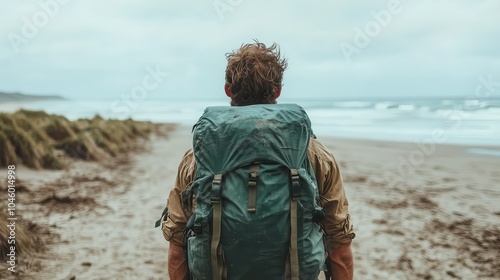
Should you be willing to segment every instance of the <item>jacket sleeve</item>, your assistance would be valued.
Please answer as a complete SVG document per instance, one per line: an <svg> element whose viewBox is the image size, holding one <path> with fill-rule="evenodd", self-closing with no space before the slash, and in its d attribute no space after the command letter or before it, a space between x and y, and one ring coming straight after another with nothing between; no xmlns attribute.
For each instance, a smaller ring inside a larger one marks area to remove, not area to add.
<svg viewBox="0 0 500 280"><path fill-rule="evenodd" d="M317 140L311 139L308 155L317 180L320 199L319 203L325 211L326 216L323 222L323 228L326 235L325 240L328 245L336 243L349 243L355 236L354 230L350 220L348 202L344 188L341 174L337 163L335 159L328 149Z"/></svg>
<svg viewBox="0 0 500 280"><path fill-rule="evenodd" d="M182 237L187 220L192 213L191 209L187 210L182 208L182 198L181 193L194 181L195 164L194 155L191 149L185 153L185 154L179 166L174 186L170 192L167 202L168 213L162 224L162 228L163 234L166 240L180 246L184 245Z"/></svg>

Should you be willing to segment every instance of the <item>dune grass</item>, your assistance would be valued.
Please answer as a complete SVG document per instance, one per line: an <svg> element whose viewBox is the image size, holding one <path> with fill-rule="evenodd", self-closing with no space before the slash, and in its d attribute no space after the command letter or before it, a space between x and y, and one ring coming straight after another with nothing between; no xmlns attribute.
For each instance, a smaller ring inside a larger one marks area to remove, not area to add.
<svg viewBox="0 0 500 280"><path fill-rule="evenodd" d="M63 154L74 158L86 160L99 160L108 156L116 156L129 149L138 138L148 138L155 127L151 122L140 122L129 119L124 121L116 120L106 120L99 116L89 119L80 119L76 121L70 121L63 116L47 114L43 111L20 110L12 114L0 113L0 166L21 163L29 167L37 169L61 169L65 167L66 163L56 151L60 150Z"/></svg>

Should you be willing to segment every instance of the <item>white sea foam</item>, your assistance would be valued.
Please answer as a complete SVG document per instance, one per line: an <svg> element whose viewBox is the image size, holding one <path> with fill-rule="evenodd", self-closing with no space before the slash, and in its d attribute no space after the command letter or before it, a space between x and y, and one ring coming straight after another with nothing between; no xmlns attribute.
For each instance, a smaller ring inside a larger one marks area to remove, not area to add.
<svg viewBox="0 0 500 280"><path fill-rule="evenodd" d="M321 101L302 101L285 103L297 103L304 107L310 118L315 132L319 136L331 136L413 142L429 138L433 131L440 130L446 134L446 143L473 145L500 145L500 100L439 100L402 101L333 101L329 100ZM156 122L172 122L190 126L196 122L207 106L225 106L229 105L227 100L214 101L152 100L145 100L137 103L131 103L126 114L113 110L113 101L50 101L27 103L8 103L0 104L0 111L12 112L20 108L36 110L44 110L50 113L61 114L72 120L92 117L98 114L105 118L131 118Z"/></svg>

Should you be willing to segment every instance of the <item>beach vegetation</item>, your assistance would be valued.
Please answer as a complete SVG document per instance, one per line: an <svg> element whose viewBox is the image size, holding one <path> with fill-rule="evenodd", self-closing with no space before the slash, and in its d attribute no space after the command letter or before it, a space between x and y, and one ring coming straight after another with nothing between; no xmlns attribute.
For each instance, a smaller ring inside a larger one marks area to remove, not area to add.
<svg viewBox="0 0 500 280"><path fill-rule="evenodd" d="M67 157L85 160L98 161L109 156L115 157L131 148L138 139L147 139L155 129L155 125L150 122L135 121L131 119L123 120L107 120L98 115L90 119L79 119L73 122L63 116L50 114L43 111L33 111L21 109L13 113L0 113L0 167L12 164L22 164L35 169L63 169L67 164Z"/></svg>

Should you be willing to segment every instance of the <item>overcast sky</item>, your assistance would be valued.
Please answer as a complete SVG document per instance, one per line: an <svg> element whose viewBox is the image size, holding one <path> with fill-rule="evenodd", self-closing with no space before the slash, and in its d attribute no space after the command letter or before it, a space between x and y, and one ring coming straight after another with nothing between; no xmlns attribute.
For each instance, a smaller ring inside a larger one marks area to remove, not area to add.
<svg viewBox="0 0 500 280"><path fill-rule="evenodd" d="M283 53L289 60L289 68L285 73L283 96L298 98L353 98L455 96L472 96L479 76L493 75L500 81L500 4L499 0L383 1L326 1L202 0L195 1L141 0L112 1L82 0L64 0L16 1L0 0L0 39L0 91L36 94L59 94L72 99L115 99L124 94L129 94L146 79L150 98L223 98L225 53L255 39L267 44L274 42L280 44Z"/></svg>

